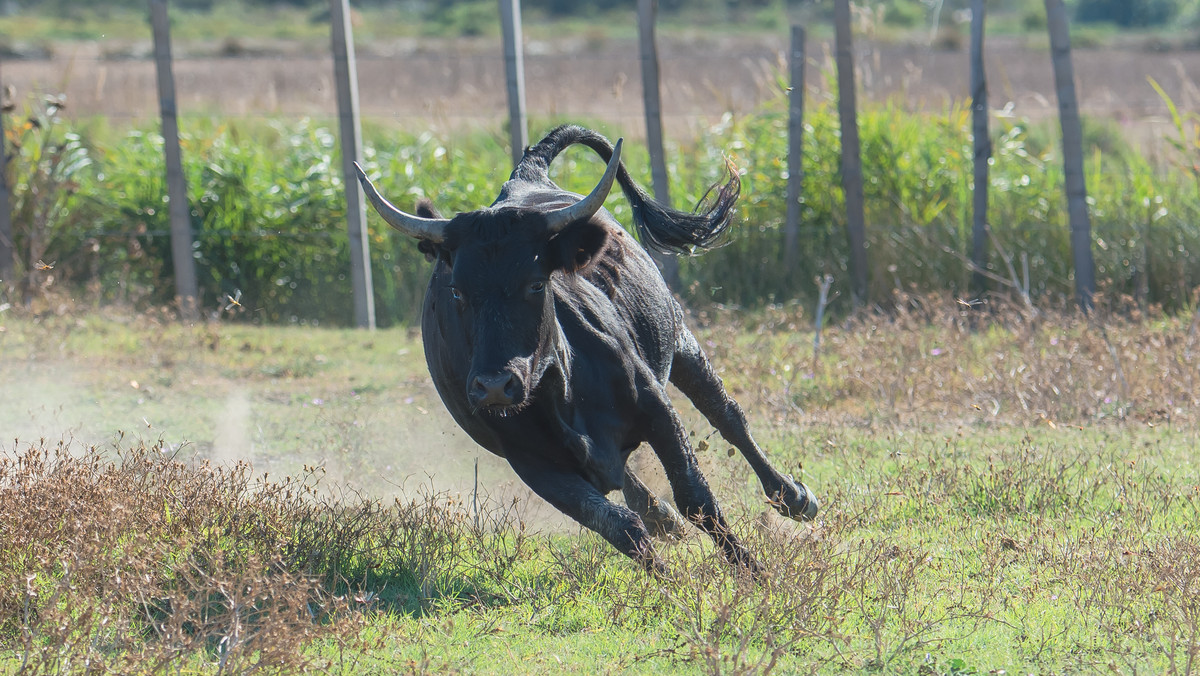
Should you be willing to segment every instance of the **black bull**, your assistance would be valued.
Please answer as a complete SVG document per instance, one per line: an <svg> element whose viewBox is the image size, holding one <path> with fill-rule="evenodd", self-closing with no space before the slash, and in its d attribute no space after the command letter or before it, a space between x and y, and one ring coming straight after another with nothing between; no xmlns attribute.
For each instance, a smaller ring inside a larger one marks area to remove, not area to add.
<svg viewBox="0 0 1200 676"><path fill-rule="evenodd" d="M621 141L614 148L604 136L576 126L562 126L527 151L492 206L443 220L425 203L411 216L382 198L360 168L359 177L371 204L391 226L422 241L422 249L437 257L423 306L422 330L427 363L439 395L458 424L480 445L504 459L534 492L650 569L662 570L647 528L680 528L678 515L654 496L625 463L641 442L648 442L663 465L680 513L713 537L727 559L755 571L756 562L730 531L699 467L685 429L668 397L667 382L675 384L751 465L775 509L790 518L811 519L819 505L807 487L775 469L751 436L743 410L729 395L684 320L684 315L650 257L602 206L615 178L632 206L633 219L644 242L662 252L683 253L710 245L729 224L741 184L735 170L716 192L706 212L682 213L654 202L630 178L620 160ZM560 189L548 178L548 165L559 153L575 142L589 147L609 163L599 185L586 198ZM607 500L606 493L622 488L629 508Z"/></svg>

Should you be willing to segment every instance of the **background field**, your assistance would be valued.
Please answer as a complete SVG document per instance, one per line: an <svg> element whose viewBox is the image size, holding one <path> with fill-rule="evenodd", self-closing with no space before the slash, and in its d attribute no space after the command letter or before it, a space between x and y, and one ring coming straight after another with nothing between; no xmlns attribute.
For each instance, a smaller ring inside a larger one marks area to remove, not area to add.
<svg viewBox="0 0 1200 676"><path fill-rule="evenodd" d="M484 128L499 131L506 106L503 67L496 38L424 38L395 42L369 42L359 47L359 86L363 118L370 124L408 128L421 126L438 133ZM290 42L245 40L241 47L188 41L177 47L175 70L182 117L336 117L329 47L321 42L304 49ZM682 144L729 112L745 114L778 97L785 85L787 29L746 35L700 31L666 32L660 45L664 120L674 141ZM642 137L641 78L635 38L582 33L530 41L526 58L528 107L534 119L577 119L607 122L633 138ZM1117 121L1152 157L1163 154L1162 135L1171 126L1167 106L1147 81L1152 77L1183 110L1196 110L1200 97L1194 74L1200 71L1200 52L1129 39L1076 48L1074 58L1081 110L1090 117ZM60 44L43 58L5 62L4 77L19 91L65 92L72 117L102 115L117 123L154 119L159 109L148 39L131 44L110 41ZM855 54L863 96L869 102L893 101L904 109L937 112L968 100L968 71L964 37L946 43L873 41L862 35ZM1040 120L1057 114L1048 48L1044 33L991 36L986 49L993 107L1015 117ZM808 48L809 81L815 101L830 95L826 73L832 71L832 44L816 26Z"/></svg>

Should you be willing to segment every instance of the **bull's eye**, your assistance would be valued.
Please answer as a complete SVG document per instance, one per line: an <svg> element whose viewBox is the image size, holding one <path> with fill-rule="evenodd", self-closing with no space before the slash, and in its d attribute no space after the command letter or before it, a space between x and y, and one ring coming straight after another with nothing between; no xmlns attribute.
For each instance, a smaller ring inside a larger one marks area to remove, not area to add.
<svg viewBox="0 0 1200 676"><path fill-rule="evenodd" d="M456 301L462 302L463 298L461 290L453 286L449 286L449 292L452 298Z"/></svg>
<svg viewBox="0 0 1200 676"><path fill-rule="evenodd" d="M541 281L535 281L529 285L529 294L538 294L542 293L545 289L545 282Z"/></svg>

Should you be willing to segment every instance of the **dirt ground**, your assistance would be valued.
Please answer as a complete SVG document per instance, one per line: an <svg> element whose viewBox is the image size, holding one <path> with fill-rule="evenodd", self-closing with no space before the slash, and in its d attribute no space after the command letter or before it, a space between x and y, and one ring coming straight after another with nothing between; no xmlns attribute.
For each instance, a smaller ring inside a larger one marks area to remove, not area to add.
<svg viewBox="0 0 1200 676"><path fill-rule="evenodd" d="M364 119L377 123L445 130L474 126L497 128L507 114L501 47L496 40L475 39L450 41L410 41L360 47L358 59L361 110ZM336 115L331 59L325 49L272 46L243 51L251 55L218 56L230 46L177 49L174 67L180 115L327 117ZM664 117L668 133L682 134L715 122L724 112L743 113L779 96L786 76L786 35L773 40L732 38L663 39L659 47ZM567 38L554 42L528 41L525 59L529 118L580 119L611 123L631 138L643 135L642 90L637 44L631 40ZM151 119L157 114L155 69L147 45L85 43L58 48L51 58L5 61L2 78L21 92L66 92L70 115L136 120ZM1200 90L1188 73L1200 73L1200 51L1157 52L1130 47L1074 51L1078 95L1084 114L1112 119L1124 125L1136 141L1151 142L1169 131L1167 108L1148 82L1151 77L1163 86L1182 111L1200 110ZM876 101L894 100L911 109L939 110L968 98L967 52L922 46L878 45L860 38L855 50L863 98ZM1041 118L1052 115L1056 104L1048 50L1033 38L995 37L988 40L986 51L991 106L1020 117ZM828 96L827 74L832 73L832 44L811 40L808 49L807 90L810 97Z"/></svg>

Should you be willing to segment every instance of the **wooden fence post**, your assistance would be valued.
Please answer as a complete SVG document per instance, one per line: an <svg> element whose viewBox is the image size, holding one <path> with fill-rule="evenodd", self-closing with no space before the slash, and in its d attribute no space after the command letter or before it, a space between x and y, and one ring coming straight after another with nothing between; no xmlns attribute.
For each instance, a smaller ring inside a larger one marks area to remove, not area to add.
<svg viewBox="0 0 1200 676"><path fill-rule="evenodd" d="M787 209L784 230L784 263L789 274L794 273L798 266L799 225L801 212L800 205L804 176L803 163L803 114L805 90L805 28L794 24L791 29L791 46L789 54L790 86L789 96Z"/></svg>
<svg viewBox="0 0 1200 676"><path fill-rule="evenodd" d="M176 283L176 300L182 319L193 322L199 318L199 298L197 277L193 252L193 241L186 181L183 171L178 131L176 96L170 45L169 20L167 0L150 0L151 19L162 124L168 191L172 258Z"/></svg>
<svg viewBox="0 0 1200 676"><path fill-rule="evenodd" d="M376 323L370 257L370 248L365 199L353 164L362 156L361 131L356 63L348 0L329 0L332 29L332 41L343 171L343 180L347 211L352 287L355 310L355 325L360 328L375 329Z"/></svg>
<svg viewBox="0 0 1200 676"><path fill-rule="evenodd" d="M3 290L15 288L12 277L15 271L14 247L10 193L7 178L7 169L8 165L5 128L6 129L4 112L0 108L0 301L6 296ZM0 78L0 91L3 91L3 82Z"/></svg>
<svg viewBox="0 0 1200 676"><path fill-rule="evenodd" d="M638 21L645 118L647 131L647 142L650 155L654 198L661 203L670 207L669 182L666 169L662 122L658 60L655 39L656 0L638 0ZM679 290L679 265L677 257L666 255L655 255L669 286L674 290Z"/></svg>
<svg viewBox="0 0 1200 676"><path fill-rule="evenodd" d="M835 42L842 152L842 178L847 214L847 231L850 249L850 269L853 301L857 308L868 301L868 275L866 251L863 180L860 147L856 114L856 89L852 50L850 0L834 0Z"/></svg>
<svg viewBox="0 0 1200 676"><path fill-rule="evenodd" d="M987 279L984 273L987 264L988 206L990 181L988 162L992 154L989 127L988 95L983 48L985 31L985 0L972 0L970 68L970 80L973 120L974 169L973 214L973 240L972 255L973 271L971 287L975 298L980 298L987 292Z"/></svg>
<svg viewBox="0 0 1200 676"><path fill-rule="evenodd" d="M510 123L511 153L514 167L519 164L528 143L527 118L525 92L520 0L499 0L503 38Z"/></svg>
<svg viewBox="0 0 1200 676"><path fill-rule="evenodd" d="M647 131L647 141L651 156L652 180L655 199L666 205L670 205L669 184L666 169L663 136L658 59L655 40L656 0L638 0L638 15L639 39L644 100L644 107Z"/></svg>
<svg viewBox="0 0 1200 676"><path fill-rule="evenodd" d="M1062 133L1064 172L1070 227L1070 237L1074 262L1077 299L1082 310L1088 312L1092 307L1095 290L1094 261L1091 248L1091 232L1085 177L1083 170L1083 140L1074 80L1067 12L1063 0L1045 0L1055 81Z"/></svg>

